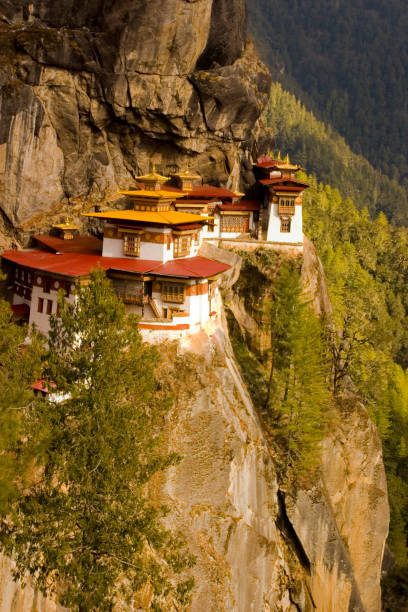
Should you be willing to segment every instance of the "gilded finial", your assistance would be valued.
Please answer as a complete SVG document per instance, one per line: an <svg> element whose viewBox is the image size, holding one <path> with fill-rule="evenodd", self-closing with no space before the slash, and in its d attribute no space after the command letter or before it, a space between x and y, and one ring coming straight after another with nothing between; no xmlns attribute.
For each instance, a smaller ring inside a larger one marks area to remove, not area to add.
<svg viewBox="0 0 408 612"><path fill-rule="evenodd" d="M286 164L290 164L289 154L288 153L285 157L284 161Z"/></svg>
<svg viewBox="0 0 408 612"><path fill-rule="evenodd" d="M279 150L277 156L277 161L282 161L281 158L281 153Z"/></svg>

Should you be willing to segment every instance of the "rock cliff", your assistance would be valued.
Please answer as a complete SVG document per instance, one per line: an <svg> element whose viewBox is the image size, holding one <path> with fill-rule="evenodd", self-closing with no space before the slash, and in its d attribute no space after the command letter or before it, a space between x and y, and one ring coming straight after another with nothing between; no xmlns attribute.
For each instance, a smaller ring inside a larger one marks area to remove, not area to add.
<svg viewBox="0 0 408 612"><path fill-rule="evenodd" d="M16 1L0 0L0 204L4 229L9 232L15 228L29 230L45 223L43 218L67 209L78 210L88 203L108 200L118 189L130 187L138 173L147 171L153 159L161 171L168 172L190 165L201 172L205 181L222 184L255 146L256 124L270 86L270 76L246 39L246 13L244 0L100 0L55 2L51 0Z"/></svg>

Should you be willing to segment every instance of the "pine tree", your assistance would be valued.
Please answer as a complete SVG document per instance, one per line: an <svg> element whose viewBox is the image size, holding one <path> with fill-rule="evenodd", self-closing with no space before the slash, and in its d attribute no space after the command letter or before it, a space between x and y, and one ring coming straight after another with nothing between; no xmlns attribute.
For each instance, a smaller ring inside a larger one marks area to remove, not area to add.
<svg viewBox="0 0 408 612"><path fill-rule="evenodd" d="M273 285L271 298L266 304L266 309L269 315L269 324L271 336L271 350L269 384L265 410L272 425L272 434L280 449L281 465L284 475L291 469L295 469L300 472L313 466L317 458L318 443L323 435L330 401L329 384L329 362L321 325L310 305L302 299L299 273L287 264L283 264Z"/></svg>
<svg viewBox="0 0 408 612"><path fill-rule="evenodd" d="M172 587L172 577L192 562L179 539L163 527L162 518L165 510L149 499L148 486L153 476L177 461L177 457L161 454L158 446L160 428L170 400L167 393L158 387L154 374L159 359L156 348L142 344L135 316L126 315L124 306L117 298L103 272L96 271L87 287L77 288L76 303L70 304L60 296L58 318L52 317L46 373L47 379L55 382L58 393L48 400L38 400L34 408L27 411L27 446L37 448L40 438L42 452L37 458L36 477L20 496L2 523L0 537L5 552L13 554L17 567L16 575L21 578L27 571L33 575L35 584L44 594L57 589L62 604L79 611L110 611L117 599L130 603L133 594L146 584L152 589L155 599L172 594L186 600L189 582Z"/></svg>

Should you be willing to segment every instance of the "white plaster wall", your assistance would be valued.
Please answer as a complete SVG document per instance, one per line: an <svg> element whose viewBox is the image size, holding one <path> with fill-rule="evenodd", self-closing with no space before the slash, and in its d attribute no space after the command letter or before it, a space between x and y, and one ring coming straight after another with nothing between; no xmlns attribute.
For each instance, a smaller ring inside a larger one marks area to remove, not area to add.
<svg viewBox="0 0 408 612"><path fill-rule="evenodd" d="M165 244L161 244L149 242L143 242L142 240L140 248L140 255L138 259L152 260L161 262L166 261L166 253L169 253ZM135 258L124 254L123 249L123 238L110 238L104 237L102 255L105 257L113 257L135 259Z"/></svg>
<svg viewBox="0 0 408 612"><path fill-rule="evenodd" d="M208 230L208 226L204 226L200 236L203 238L214 238L219 237L220 233L220 215L218 214L214 214L214 231L211 232Z"/></svg>
<svg viewBox="0 0 408 612"><path fill-rule="evenodd" d="M152 295L153 299L163 308L179 308L183 311L189 313L189 318L179 321L183 323L189 323L192 325L202 325L209 319L210 307L208 297L208 293L196 296L186 296L184 304L180 304L162 301L160 292L153 292ZM204 283L199 284L203 284L207 282L205 279ZM177 317L173 322L176 322Z"/></svg>
<svg viewBox="0 0 408 612"><path fill-rule="evenodd" d="M50 330L50 315L46 314L47 305L46 300L52 300L53 303L52 308L52 314L56 314L57 308L57 303L58 291L52 289L49 293L45 293L41 287L33 286L30 310L29 325L35 325L39 331L40 331L47 336ZM44 298L44 306L43 308L44 312L40 313L38 311L38 298ZM73 303L74 299L74 295L70 294L67 300Z"/></svg>
<svg viewBox="0 0 408 612"><path fill-rule="evenodd" d="M23 297L18 295L15 292L13 295L12 304L15 305L25 304L29 306L31 302Z"/></svg>
<svg viewBox="0 0 408 612"><path fill-rule="evenodd" d="M165 263L174 259L174 243L172 242L168 250L166 243L143 242L143 239L141 242L139 259L158 261ZM114 238L104 237L102 255L105 257L113 257L135 259L132 257L126 256L123 251L123 238ZM191 241L190 252L182 258L192 257L196 256L202 241L202 236L199 234L199 241ZM149 228L148 232L155 233L163 233L162 229ZM172 233L170 229L166 229L164 232L166 236ZM215 236L212 232L209 236Z"/></svg>
<svg viewBox="0 0 408 612"><path fill-rule="evenodd" d="M270 203L269 208L269 217L267 237L267 241L274 242L297 243L303 243L302 218L302 205L295 205L295 214L291 218L291 231L288 233L281 233L280 228L281 222L278 213L278 203Z"/></svg>
<svg viewBox="0 0 408 612"><path fill-rule="evenodd" d="M52 300L53 303L52 308L52 314L56 314L57 304L57 292L53 290L46 294L41 287L33 286L29 321L29 325L35 325L39 331L47 335L49 334L50 328L49 321L50 315L46 314L47 300ZM38 302L39 298L44 298L44 305L43 310L46 312L38 313Z"/></svg>
<svg viewBox="0 0 408 612"><path fill-rule="evenodd" d="M203 325L208 320L210 311L209 306L208 293L206 292L205 294L196 296L187 296L186 299L187 304L190 315L191 324L199 324Z"/></svg>

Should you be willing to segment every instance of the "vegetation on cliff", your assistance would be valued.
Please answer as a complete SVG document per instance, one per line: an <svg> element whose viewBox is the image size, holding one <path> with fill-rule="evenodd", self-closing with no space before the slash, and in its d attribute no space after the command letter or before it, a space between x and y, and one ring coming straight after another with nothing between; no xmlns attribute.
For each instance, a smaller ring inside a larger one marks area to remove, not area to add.
<svg viewBox="0 0 408 612"><path fill-rule="evenodd" d="M344 200L337 190L316 181L312 175L306 178L312 187L304 195L305 232L313 241L323 262L334 314L335 333L330 336L333 349L332 368L341 372L340 386L352 385L368 408L381 433L391 509L390 533L388 542L395 555L400 568L408 568L407 536L408 532L408 472L407 468L408 442L408 229L390 225L383 213L372 219L366 209L358 211L350 199Z"/></svg>
<svg viewBox="0 0 408 612"><path fill-rule="evenodd" d="M151 593L152 609L160 610L158 602L161 596L168 596L181 603L187 601L191 583L181 581L175 588L170 578L192 563L180 539L165 528L162 522L166 509L150 501L147 488L153 476L178 460L177 456L162 454L158 448L160 428L171 401L168 391L157 384L154 373L159 358L155 348L142 343L134 316L126 315L124 305L119 301L101 270L93 274L89 286L79 289L76 304L67 303L60 295L58 318L52 317L48 351L43 355L45 381L55 382L57 393L47 399L37 398L17 410L21 421L17 438L2 439L2 449L20 455L22 445L25 455L31 456L31 478L18 487L3 512L0 528L0 547L16 561L15 575L23 580L27 573L32 575L35 586L45 593L56 591L62 604L74 610L112 610L115 601L131 602L141 588L147 586ZM0 367L1 376L6 375L4 361ZM19 484L18 474L14 473L13 483ZM16 403L11 393L7 399Z"/></svg>
<svg viewBox="0 0 408 612"><path fill-rule="evenodd" d="M243 299L247 312L251 314L259 326L259 333L264 335L263 350L257 351L245 331L240 329L233 317L229 317L233 347L254 402L259 409L268 435L275 449L277 465L281 478L290 480L295 472L298 476L315 467L318 460L318 443L323 436L330 405L330 371L323 326L315 316L311 306L302 296L299 259L288 259L276 252L261 249L251 253L241 252L243 261L240 276L234 288L237 294Z"/></svg>

